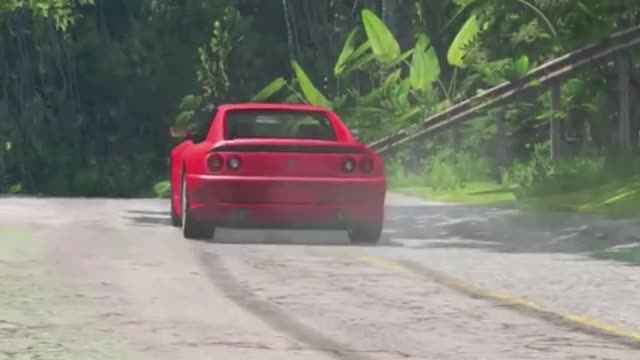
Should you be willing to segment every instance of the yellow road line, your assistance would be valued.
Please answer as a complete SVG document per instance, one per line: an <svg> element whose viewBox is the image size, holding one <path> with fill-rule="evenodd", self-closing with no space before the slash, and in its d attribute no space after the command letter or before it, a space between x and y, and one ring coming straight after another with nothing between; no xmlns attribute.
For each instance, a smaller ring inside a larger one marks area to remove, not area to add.
<svg viewBox="0 0 640 360"><path fill-rule="evenodd" d="M628 329L622 326L579 314L575 314L556 309L506 293L493 291L472 283L445 274L422 265L400 262L367 255L351 251L342 251L341 253L350 257L359 259L377 268L421 279L428 279L447 287L474 297L490 300L509 306L518 310L527 312L542 318L579 328L583 331L601 336L614 337L633 347L640 347L640 332Z"/></svg>

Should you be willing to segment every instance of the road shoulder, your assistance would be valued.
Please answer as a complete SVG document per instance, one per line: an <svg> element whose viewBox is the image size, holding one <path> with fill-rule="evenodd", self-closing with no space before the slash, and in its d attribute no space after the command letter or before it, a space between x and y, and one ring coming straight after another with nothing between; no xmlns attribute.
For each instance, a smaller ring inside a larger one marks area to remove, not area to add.
<svg viewBox="0 0 640 360"><path fill-rule="evenodd" d="M46 258L45 245L39 237L31 231L21 228L0 227L0 308L3 312L0 316L0 358L14 358L12 354L22 354L29 358L95 360L120 359L139 359L137 352L111 333L101 320L96 317L91 304L91 298L68 282L52 268Z"/></svg>
<svg viewBox="0 0 640 360"><path fill-rule="evenodd" d="M637 267L621 262L599 260L588 256L591 251L634 241L640 233L630 227L622 229L620 222L603 220L598 221L589 216L562 217L555 214L530 214L519 210L472 206L451 205L431 202L392 193L388 198L386 228L388 240L401 245L386 249L382 255L389 259L408 261L501 293L507 293L570 313L577 313L624 327L636 332L640 331L640 279L637 275ZM373 254L381 255L372 247Z"/></svg>

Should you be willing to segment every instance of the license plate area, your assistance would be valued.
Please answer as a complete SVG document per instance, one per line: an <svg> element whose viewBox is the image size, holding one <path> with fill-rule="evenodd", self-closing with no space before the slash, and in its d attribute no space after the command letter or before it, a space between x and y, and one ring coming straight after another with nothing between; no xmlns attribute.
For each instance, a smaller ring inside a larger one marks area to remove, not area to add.
<svg viewBox="0 0 640 360"><path fill-rule="evenodd" d="M263 198L261 202L268 203L304 204L319 204L327 201L327 185L299 182L275 182L265 186L261 194L256 194L258 198Z"/></svg>
<svg viewBox="0 0 640 360"><path fill-rule="evenodd" d="M316 180L316 181L277 179L267 180L262 181L229 181L221 186L213 186L209 189L216 202L225 203L248 204L304 204L327 205L356 205L366 200L367 188L363 184Z"/></svg>

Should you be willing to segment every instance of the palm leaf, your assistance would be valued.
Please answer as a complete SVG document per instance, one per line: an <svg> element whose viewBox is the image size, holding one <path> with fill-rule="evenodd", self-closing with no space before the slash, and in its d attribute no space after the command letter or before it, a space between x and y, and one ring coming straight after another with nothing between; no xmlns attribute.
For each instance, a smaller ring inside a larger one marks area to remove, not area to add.
<svg viewBox="0 0 640 360"><path fill-rule="evenodd" d="M387 88L392 86L395 85L400 78L402 71L402 69L396 69L396 70L388 74L383 83L383 87Z"/></svg>
<svg viewBox="0 0 640 360"><path fill-rule="evenodd" d="M394 67L399 64L403 62L414 53L415 49L410 49L405 52L399 56L399 57L392 61L388 63L384 66L384 69L388 69Z"/></svg>
<svg viewBox="0 0 640 360"><path fill-rule="evenodd" d="M407 98L409 94L411 87L411 83L410 78L406 78L401 81L399 85L394 89L393 93L393 97L392 99L395 104L400 107L409 103Z"/></svg>
<svg viewBox="0 0 640 360"><path fill-rule="evenodd" d="M355 50L348 59L342 74L342 76L346 76L353 72L353 71L361 69L375 59L375 54L371 53L365 55L366 52L371 49L370 42L367 40L356 49Z"/></svg>
<svg viewBox="0 0 640 360"><path fill-rule="evenodd" d="M457 24L463 20L466 19L479 8L483 6L491 0L472 0L465 3L447 23L441 28L436 37L436 40L440 39L443 35L449 32L450 28Z"/></svg>
<svg viewBox="0 0 640 360"><path fill-rule="evenodd" d="M514 68L515 74L518 78L522 78L526 75L530 68L530 64L529 59L526 55L523 55L517 59L514 64Z"/></svg>
<svg viewBox="0 0 640 360"><path fill-rule="evenodd" d="M372 53L361 57L352 63L350 63L344 74L345 76L356 70L362 69L365 66L375 59L375 54Z"/></svg>
<svg viewBox="0 0 640 360"><path fill-rule="evenodd" d="M293 68L301 89L306 99L310 104L329 107L331 103L325 97L315 86L307 75L303 68L293 59L292 64Z"/></svg>
<svg viewBox="0 0 640 360"><path fill-rule="evenodd" d="M447 55L448 62L453 66L464 67L464 57L466 54L466 48L475 38L479 34L480 30L476 15L471 15L456 35L449 48Z"/></svg>
<svg viewBox="0 0 640 360"><path fill-rule="evenodd" d="M427 50L427 46L429 45L429 40L426 34L419 34L413 54L410 77L412 87L416 90L422 91L427 89L433 82L437 80L440 74L440 68L435 49L432 47Z"/></svg>
<svg viewBox="0 0 640 360"><path fill-rule="evenodd" d="M400 56L401 52L399 44L394 36L384 23L375 13L368 9L363 9L361 13L364 27L372 49L379 61L386 64L391 62Z"/></svg>
<svg viewBox="0 0 640 360"><path fill-rule="evenodd" d="M258 92L251 100L253 102L257 102L264 101L268 99L283 88L288 82L282 77L280 77L275 79Z"/></svg>
<svg viewBox="0 0 640 360"><path fill-rule="evenodd" d="M419 107L413 107L393 118L395 124L396 123L404 123L409 119L417 115L424 110L423 108Z"/></svg>
<svg viewBox="0 0 640 360"><path fill-rule="evenodd" d="M355 42L357 34L357 27L349 34L346 40L343 48L339 56L334 68L334 76L340 76L343 72L349 59L355 50Z"/></svg>
<svg viewBox="0 0 640 360"><path fill-rule="evenodd" d="M355 49L350 58L349 61L352 62L356 59L357 59L364 55L365 52L371 49L371 44L369 40L367 40L361 44L357 49Z"/></svg>

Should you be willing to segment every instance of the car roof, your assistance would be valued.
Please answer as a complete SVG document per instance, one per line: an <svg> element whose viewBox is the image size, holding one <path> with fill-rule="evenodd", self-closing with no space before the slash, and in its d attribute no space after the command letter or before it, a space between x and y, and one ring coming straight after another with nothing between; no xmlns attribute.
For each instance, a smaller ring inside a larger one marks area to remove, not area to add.
<svg viewBox="0 0 640 360"><path fill-rule="evenodd" d="M327 112L332 110L322 106L298 103L254 103L248 102L246 103L231 103L218 105L217 108L224 111L229 110L256 110L260 109L275 110L287 110L312 111L316 111Z"/></svg>

